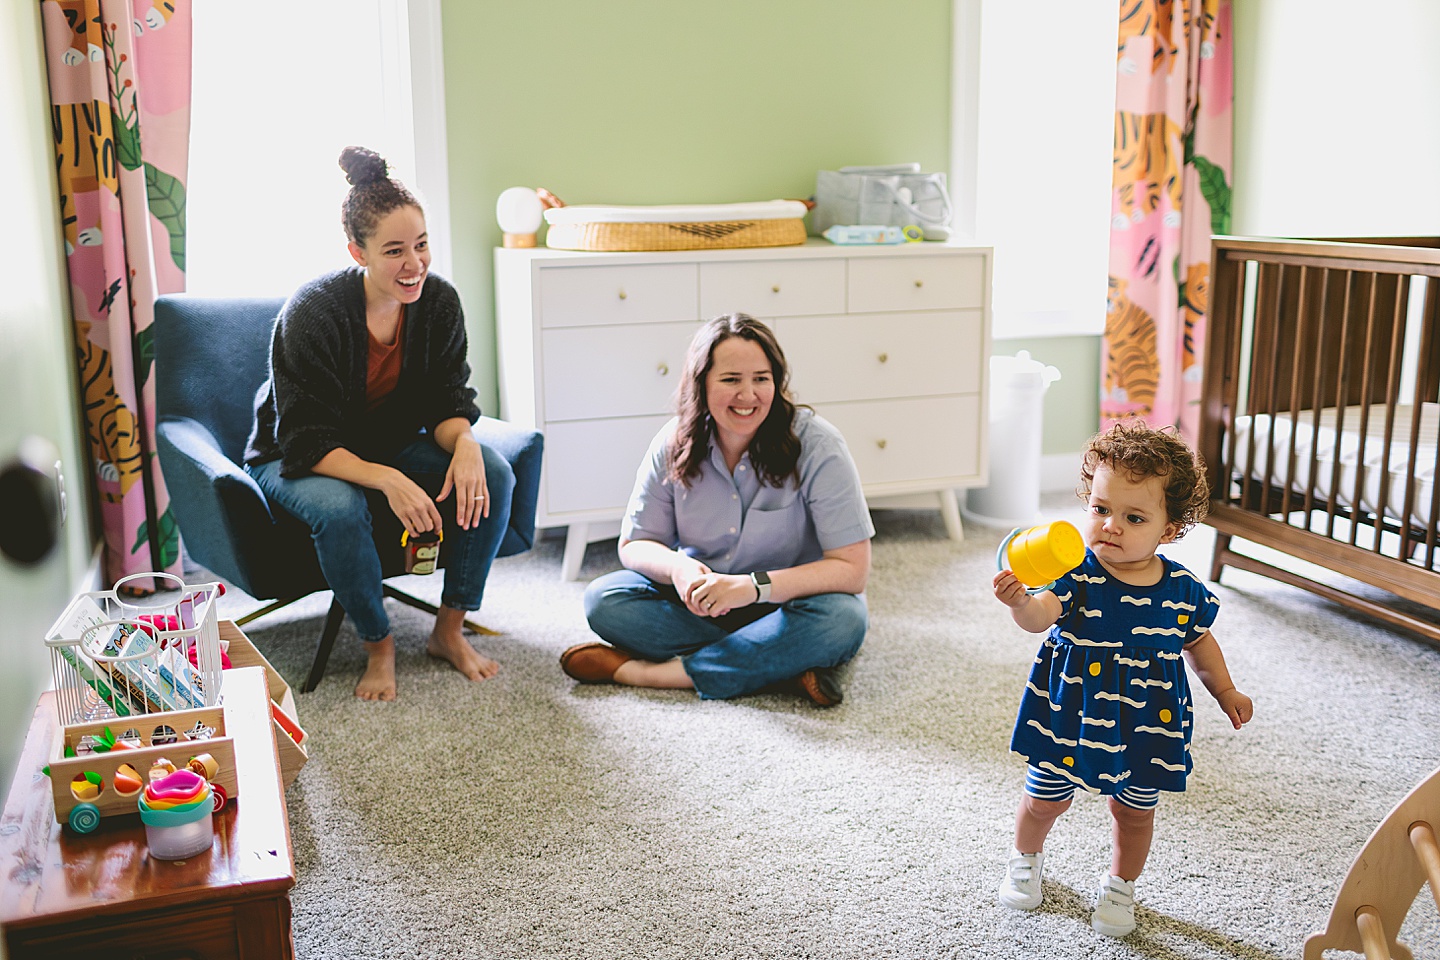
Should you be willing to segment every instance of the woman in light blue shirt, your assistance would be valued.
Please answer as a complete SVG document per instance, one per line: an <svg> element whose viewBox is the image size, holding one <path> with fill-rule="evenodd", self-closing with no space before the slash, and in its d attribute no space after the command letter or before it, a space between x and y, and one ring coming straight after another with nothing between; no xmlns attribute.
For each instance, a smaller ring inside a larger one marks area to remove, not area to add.
<svg viewBox="0 0 1440 960"><path fill-rule="evenodd" d="M694 689L703 698L731 698L791 679L818 706L833 706L843 697L832 670L855 656L869 623L863 592L869 573L873 527L854 462L839 431L808 408L796 408L788 392L788 368L778 342L765 324L741 313L706 322L690 344L678 400L679 414L656 435L640 468L621 531L619 554L625 569L599 578L588 586L584 602L590 627L607 642L579 644L562 653L561 668L579 682Z"/></svg>

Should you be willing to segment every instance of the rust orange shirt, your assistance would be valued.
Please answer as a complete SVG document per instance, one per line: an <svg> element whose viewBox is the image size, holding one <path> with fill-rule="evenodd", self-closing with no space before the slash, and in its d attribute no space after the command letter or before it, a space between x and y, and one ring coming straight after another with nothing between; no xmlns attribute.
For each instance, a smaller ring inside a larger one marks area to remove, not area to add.
<svg viewBox="0 0 1440 960"><path fill-rule="evenodd" d="M375 410L397 386L402 364L405 319L403 315L397 325L394 339L391 344L384 344L367 330L368 346L366 392L366 411Z"/></svg>

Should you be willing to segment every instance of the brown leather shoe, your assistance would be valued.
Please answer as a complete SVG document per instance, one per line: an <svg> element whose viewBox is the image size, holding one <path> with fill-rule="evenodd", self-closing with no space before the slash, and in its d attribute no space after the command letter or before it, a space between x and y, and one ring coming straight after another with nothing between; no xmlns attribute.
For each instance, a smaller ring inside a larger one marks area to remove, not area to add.
<svg viewBox="0 0 1440 960"><path fill-rule="evenodd" d="M828 707L837 705L843 701L843 692L832 668L814 668L804 672L796 678L801 691L817 706Z"/></svg>
<svg viewBox="0 0 1440 960"><path fill-rule="evenodd" d="M582 683L598 684L614 682L614 674L620 666L635 658L607 644L596 642L587 642L570 647L560 655L560 665L566 674Z"/></svg>

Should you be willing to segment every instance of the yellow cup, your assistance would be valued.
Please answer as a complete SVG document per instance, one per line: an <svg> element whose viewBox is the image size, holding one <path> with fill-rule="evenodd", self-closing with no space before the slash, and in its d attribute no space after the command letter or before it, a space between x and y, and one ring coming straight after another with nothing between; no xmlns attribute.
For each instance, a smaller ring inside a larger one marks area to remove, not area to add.
<svg viewBox="0 0 1440 960"><path fill-rule="evenodd" d="M1080 565L1086 555L1084 543L1078 528L1066 521L1061 520L1025 529L1015 529L1001 546L997 562L1000 569L1009 568L1021 583L1032 589L1044 589L1059 577Z"/></svg>

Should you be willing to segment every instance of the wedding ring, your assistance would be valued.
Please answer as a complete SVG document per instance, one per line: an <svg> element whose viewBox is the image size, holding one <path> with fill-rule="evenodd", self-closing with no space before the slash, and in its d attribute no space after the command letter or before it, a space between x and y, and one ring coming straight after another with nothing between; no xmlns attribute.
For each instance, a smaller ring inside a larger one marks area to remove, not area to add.
<svg viewBox="0 0 1440 960"><path fill-rule="evenodd" d="M481 496L476 496L472 498L472 499L477 501L486 499L483 495L479 495Z"/></svg>

